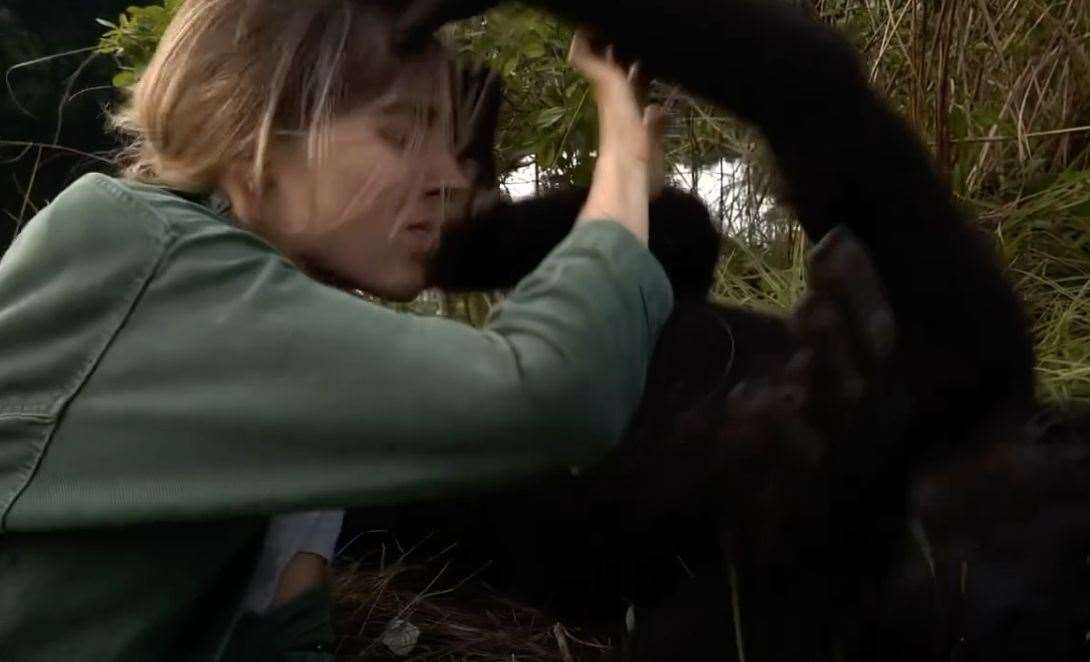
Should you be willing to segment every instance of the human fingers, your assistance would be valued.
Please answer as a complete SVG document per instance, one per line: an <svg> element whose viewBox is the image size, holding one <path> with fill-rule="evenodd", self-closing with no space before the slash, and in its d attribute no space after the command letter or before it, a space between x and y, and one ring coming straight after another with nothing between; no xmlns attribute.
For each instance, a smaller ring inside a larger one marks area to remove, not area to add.
<svg viewBox="0 0 1090 662"><path fill-rule="evenodd" d="M667 114L661 106L653 104L645 107L643 117L643 126L647 136L648 152L648 176L650 197L655 199L665 186L666 168L664 142Z"/></svg>
<svg viewBox="0 0 1090 662"><path fill-rule="evenodd" d="M591 82L595 83L610 75L609 59L611 55L611 49L607 46L602 56L595 52L591 44L590 34L578 29L574 34L570 44L567 60L569 64Z"/></svg>
<svg viewBox="0 0 1090 662"><path fill-rule="evenodd" d="M612 44L596 49L589 34L579 29L573 36L568 57L569 64L585 77L599 91L606 89L630 89L634 91L634 86L629 77L631 69L623 66L617 59Z"/></svg>

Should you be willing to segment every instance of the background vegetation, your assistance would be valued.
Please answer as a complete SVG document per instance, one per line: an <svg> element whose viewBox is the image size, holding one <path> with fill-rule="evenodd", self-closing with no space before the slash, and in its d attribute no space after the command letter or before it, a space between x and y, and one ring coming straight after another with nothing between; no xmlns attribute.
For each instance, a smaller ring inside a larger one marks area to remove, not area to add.
<svg viewBox="0 0 1090 662"><path fill-rule="evenodd" d="M920 130L963 204L994 237L1032 317L1037 339L1042 393L1052 399L1090 401L1090 177L1090 8L1084 0L809 0L814 16L845 31L863 53L871 80ZM673 88L655 85L652 96L672 108L667 152L675 184L700 191L719 218L725 239L714 295L744 305L781 309L795 301L803 285L805 244L788 210L777 205L773 192L775 170L758 136L746 126ZM592 171L596 133L594 110L585 85L564 63L571 28L515 3L453 27L449 38L464 56L487 63L504 74L509 105L498 140L498 154L505 185L514 195L538 192L571 183L586 183ZM99 12L97 53L112 61L110 76L119 88L131 82L150 56L178 0L127 9L119 18ZM479 321L487 311L487 300L443 300L429 305Z"/></svg>
<svg viewBox="0 0 1090 662"><path fill-rule="evenodd" d="M36 211L79 174L89 169L109 167L105 160L114 140L104 132L100 108L111 100L114 93L109 80L117 68L111 60L93 53L104 28L93 20L97 16L114 16L126 6L126 0L84 0L62 3L25 0L0 0L0 187L0 253L8 245L16 227L34 215Z"/></svg>

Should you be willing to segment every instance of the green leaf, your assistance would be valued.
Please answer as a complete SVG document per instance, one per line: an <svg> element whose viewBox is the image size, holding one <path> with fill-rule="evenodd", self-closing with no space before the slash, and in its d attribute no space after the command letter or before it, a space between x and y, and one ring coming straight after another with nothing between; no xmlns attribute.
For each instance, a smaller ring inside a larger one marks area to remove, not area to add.
<svg viewBox="0 0 1090 662"><path fill-rule="evenodd" d="M129 71L122 71L114 75L111 83L116 87L121 88L129 86L135 82L135 76L133 72Z"/></svg>
<svg viewBox="0 0 1090 662"><path fill-rule="evenodd" d="M545 56L546 53L545 44L538 42L528 44L523 51L524 55L528 58L540 58Z"/></svg>
<svg viewBox="0 0 1090 662"><path fill-rule="evenodd" d="M536 159L539 166L543 168L551 167L556 163L558 152L558 145L554 142L546 142L539 146L536 153Z"/></svg>
<svg viewBox="0 0 1090 662"><path fill-rule="evenodd" d="M552 108L547 108L541 111L538 117L537 125L541 128L545 129L553 126L560 122L567 114L566 108L561 107L556 107Z"/></svg>

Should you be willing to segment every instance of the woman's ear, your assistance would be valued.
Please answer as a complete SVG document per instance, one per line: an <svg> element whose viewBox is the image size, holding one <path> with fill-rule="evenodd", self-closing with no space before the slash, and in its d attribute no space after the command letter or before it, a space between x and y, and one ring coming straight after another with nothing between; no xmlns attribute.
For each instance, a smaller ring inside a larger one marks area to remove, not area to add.
<svg viewBox="0 0 1090 662"><path fill-rule="evenodd" d="M224 194L229 200L234 216L245 225L252 226L256 225L259 219L260 202L259 189L255 181L251 164L240 161L234 161L226 167L221 182L221 188Z"/></svg>

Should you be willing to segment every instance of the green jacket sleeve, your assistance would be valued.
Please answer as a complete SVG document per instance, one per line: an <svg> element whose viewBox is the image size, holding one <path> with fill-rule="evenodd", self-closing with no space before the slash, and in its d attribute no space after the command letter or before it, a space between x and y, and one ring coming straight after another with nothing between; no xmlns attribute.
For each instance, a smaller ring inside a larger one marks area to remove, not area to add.
<svg viewBox="0 0 1090 662"><path fill-rule="evenodd" d="M619 440L641 394L649 355L673 301L668 282L657 261L625 228L606 220L577 228L498 308L483 331L450 320L397 313L310 280L261 240L194 205L155 190L96 176L81 180L30 225L0 269L0 345L13 343L22 354L0 352L0 358L25 369L0 380L0 491L7 530L29 530L227 517L321 507L391 503L456 494L526 477L545 469L593 462Z"/></svg>

